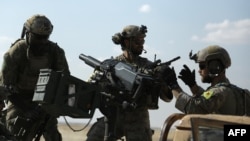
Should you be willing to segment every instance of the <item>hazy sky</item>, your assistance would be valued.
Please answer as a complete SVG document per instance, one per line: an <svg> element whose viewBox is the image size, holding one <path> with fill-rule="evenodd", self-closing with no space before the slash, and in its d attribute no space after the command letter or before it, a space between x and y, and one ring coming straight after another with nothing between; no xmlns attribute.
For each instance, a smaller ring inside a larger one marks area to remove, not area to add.
<svg viewBox="0 0 250 141"><path fill-rule="evenodd" d="M11 44L20 37L24 22L30 17L35 14L44 14L49 18L54 26L54 29L50 39L55 42L64 49L70 68L71 74L83 80L87 80L93 69L78 58L81 53L92 56L100 60L119 55L121 52L120 46L113 44L111 37L116 33L121 31L124 26L132 24L135 25L146 25L148 29L145 45L147 53L141 55L153 61L155 55L163 61L167 61L177 56L181 56L181 59L172 64L178 74L182 68L182 64L186 64L192 69L196 69L196 79L198 84L201 84L197 65L192 61L188 59L188 55L191 50L195 53L199 50L209 45L217 44L226 48L231 55L232 65L227 71L227 75L231 82L244 88L250 89L250 72L249 58L250 52L250 0L211 0L207 1L195 0L132 0L108 0L104 1L98 0L85 1L81 0L68 1L64 0L1 0L0 5L0 55L7 51ZM166 118L171 114L180 112L174 108L175 99L169 103L159 102L160 109L150 111L151 123L152 127L161 127ZM190 94L189 89L182 81L178 80L183 89ZM88 119L71 119L72 122L78 121L86 123ZM92 123L101 115L97 110ZM2 65L2 57L0 57L0 62ZM206 88L208 84L202 84Z"/></svg>

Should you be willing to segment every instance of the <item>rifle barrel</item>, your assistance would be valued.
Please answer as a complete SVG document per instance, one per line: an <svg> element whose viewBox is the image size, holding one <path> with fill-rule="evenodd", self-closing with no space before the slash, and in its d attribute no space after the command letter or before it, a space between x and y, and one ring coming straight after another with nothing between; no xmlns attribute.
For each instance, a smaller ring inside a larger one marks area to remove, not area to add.
<svg viewBox="0 0 250 141"><path fill-rule="evenodd" d="M164 63L161 63L167 65L171 65L171 63L181 58L179 57L181 56L178 56L176 57L171 60Z"/></svg>

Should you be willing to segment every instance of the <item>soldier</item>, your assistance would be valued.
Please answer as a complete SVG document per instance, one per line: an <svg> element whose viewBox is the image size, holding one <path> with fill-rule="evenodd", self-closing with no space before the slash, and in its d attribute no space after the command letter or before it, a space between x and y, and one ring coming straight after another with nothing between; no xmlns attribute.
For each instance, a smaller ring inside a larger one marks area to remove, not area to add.
<svg viewBox="0 0 250 141"><path fill-rule="evenodd" d="M29 18L24 24L22 33L21 38L16 41L4 55L4 58L1 73L2 74L0 79L3 86L8 89L11 94L8 98L6 120L7 128L15 135L18 140L27 141L31 141L34 136L38 136L43 135L46 141L61 141L62 137L57 128L57 117L50 116L38 106L38 104L33 102L32 100L38 77L41 69L47 68L56 71L62 71L65 73L70 74L67 61L65 55L64 50L55 43L49 40L49 37L53 30L53 26L50 21L46 16L37 14Z"/></svg>
<svg viewBox="0 0 250 141"><path fill-rule="evenodd" d="M209 83L212 85L205 90L197 85L195 78L195 71L191 71L185 64L184 67L180 72L179 78L187 85L189 86L193 94L193 97L184 92L178 84L174 68L167 70L169 75L166 76L165 79L167 83L172 90L173 95L176 97L176 108L185 113L190 114L207 114L211 113L218 114L241 115L245 115L244 106L244 99L242 94L236 94L233 87L230 87L231 85L229 80L226 76L226 69L231 66L231 61L230 57L228 53L224 48L217 45L211 45L199 51L194 55L190 54L190 58L194 60L199 64L199 73L201 77L201 81L204 83Z"/></svg>
<svg viewBox="0 0 250 141"><path fill-rule="evenodd" d="M127 141L152 141L152 131L150 127L149 112L147 110L151 108L147 102L148 100L146 96L138 98L136 109L126 109L118 108L116 119L108 121L114 122L115 130L115 134L110 134L107 136L115 136L110 138L112 140L121 139L124 135ZM115 58L120 61L123 61L139 68L143 68L153 63L147 59L140 56L144 49L143 47L145 40L147 30L146 26L127 25L121 33L117 33L112 37L112 41L116 44L121 46L123 53ZM92 126L87 135L87 141L102 141L108 139L104 137L105 127L105 123L104 118L101 118ZM169 102L173 97L171 92L168 88L166 84L161 87L163 88L160 94L160 98L166 102ZM93 80L96 75L93 75L90 80ZM115 114L115 109L114 111L109 114Z"/></svg>

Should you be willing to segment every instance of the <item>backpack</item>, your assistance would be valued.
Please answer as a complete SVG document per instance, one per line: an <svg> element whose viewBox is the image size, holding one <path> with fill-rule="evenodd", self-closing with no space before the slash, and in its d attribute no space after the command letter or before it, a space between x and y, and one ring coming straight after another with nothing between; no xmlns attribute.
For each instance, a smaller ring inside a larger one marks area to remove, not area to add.
<svg viewBox="0 0 250 141"><path fill-rule="evenodd" d="M237 86L233 84L225 83L220 83L216 85L220 86L224 86L228 87L232 89L236 97L237 105L237 109L238 113L236 114L250 116L250 91L248 89L244 89Z"/></svg>

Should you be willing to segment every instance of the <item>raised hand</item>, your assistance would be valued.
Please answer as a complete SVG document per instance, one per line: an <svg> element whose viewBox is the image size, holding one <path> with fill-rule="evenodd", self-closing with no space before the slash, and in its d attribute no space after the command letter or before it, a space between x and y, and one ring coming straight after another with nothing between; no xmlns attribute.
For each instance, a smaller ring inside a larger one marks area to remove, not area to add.
<svg viewBox="0 0 250 141"><path fill-rule="evenodd" d="M192 73L188 66L184 64L183 67L184 67L180 72L178 78L180 78L184 83L190 87L190 88L196 84L195 75L195 70L192 71Z"/></svg>

